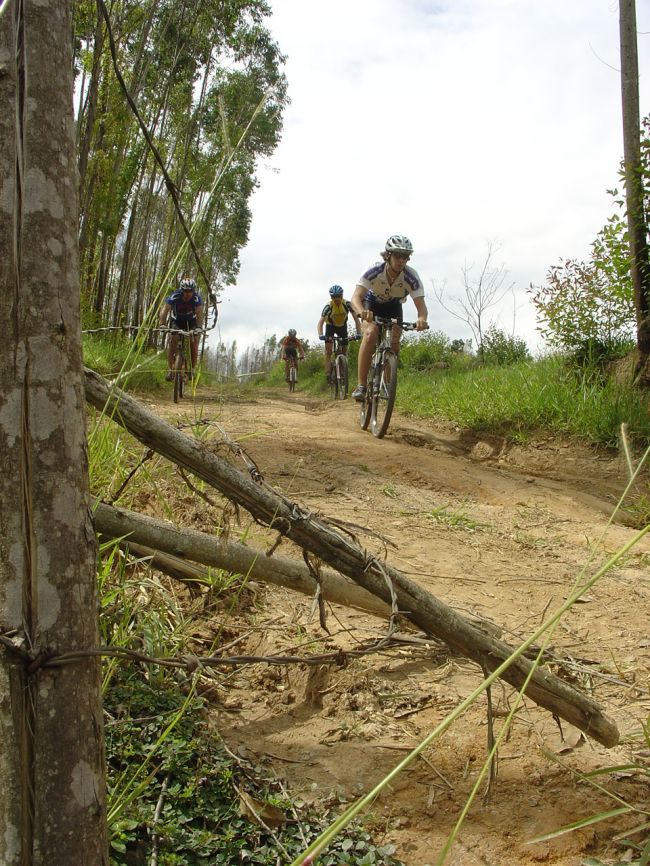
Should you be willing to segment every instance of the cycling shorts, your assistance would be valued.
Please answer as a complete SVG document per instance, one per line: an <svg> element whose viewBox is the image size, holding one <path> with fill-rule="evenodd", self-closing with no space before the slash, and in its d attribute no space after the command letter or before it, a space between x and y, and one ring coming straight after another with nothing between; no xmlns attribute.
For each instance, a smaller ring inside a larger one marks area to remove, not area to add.
<svg viewBox="0 0 650 866"><path fill-rule="evenodd" d="M284 354L289 358L297 358L297 348L293 346L289 347L284 348Z"/></svg>
<svg viewBox="0 0 650 866"><path fill-rule="evenodd" d="M400 325L403 323L403 306L401 300L397 299L392 299L383 303L379 301L374 294L368 293L365 297L363 303L364 309L369 310L375 315L380 317L397 319Z"/></svg>
<svg viewBox="0 0 650 866"><path fill-rule="evenodd" d="M332 338L335 333L338 336L342 345L348 345L348 337L347 324L345 324L338 326L328 323L325 326L325 332L326 342L332 342Z"/></svg>

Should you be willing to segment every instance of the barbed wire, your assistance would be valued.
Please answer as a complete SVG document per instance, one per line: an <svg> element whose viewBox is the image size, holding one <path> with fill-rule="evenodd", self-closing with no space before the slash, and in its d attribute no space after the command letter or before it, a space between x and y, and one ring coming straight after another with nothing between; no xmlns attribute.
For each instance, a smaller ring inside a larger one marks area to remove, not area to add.
<svg viewBox="0 0 650 866"><path fill-rule="evenodd" d="M358 658L403 645L406 639L384 639L363 644L359 648L347 650L340 649L327 653L310 656L286 655L265 655L217 656L200 657L192 653L170 657L157 657L126 648L103 645L94 648L58 653L50 649L35 654L22 646L24 640L15 629L0 632L0 643L11 654L23 663L28 674L32 675L43 668L54 668L76 663L89 658L106 657L183 670L189 673L210 668L247 666L253 664L264 664L277 666L300 665L313 666L327 664L345 667L349 658ZM426 640L426 649L440 648L441 643L432 638Z"/></svg>

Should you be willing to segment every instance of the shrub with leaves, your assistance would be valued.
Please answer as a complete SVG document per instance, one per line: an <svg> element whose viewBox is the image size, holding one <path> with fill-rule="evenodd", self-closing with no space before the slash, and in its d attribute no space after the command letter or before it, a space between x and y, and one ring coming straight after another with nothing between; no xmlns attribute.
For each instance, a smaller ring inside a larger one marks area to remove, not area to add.
<svg viewBox="0 0 650 866"><path fill-rule="evenodd" d="M483 336L483 342L479 354L479 358L482 363L498 366L507 366L530 360L531 357L526 344L523 339L508 334L492 323Z"/></svg>
<svg viewBox="0 0 650 866"><path fill-rule="evenodd" d="M426 370L440 363L450 363L453 354L449 338L441 331L431 331L415 335L409 335L404 341L400 355L402 364L406 369L417 370Z"/></svg>
<svg viewBox="0 0 650 866"><path fill-rule="evenodd" d="M296 811L279 782L262 774L261 769L228 753L216 732L211 728L204 702L191 691L187 697L172 679L152 684L121 669L105 694L111 866L149 865L155 846L158 866L230 866L234 864L271 864L298 856L307 844L311 843L335 816L324 810L319 813ZM342 866L351 862L373 866L400 866L392 846L376 847L369 833L357 825L330 846L319 862L323 866ZM250 813L251 802L259 813L267 828Z"/></svg>

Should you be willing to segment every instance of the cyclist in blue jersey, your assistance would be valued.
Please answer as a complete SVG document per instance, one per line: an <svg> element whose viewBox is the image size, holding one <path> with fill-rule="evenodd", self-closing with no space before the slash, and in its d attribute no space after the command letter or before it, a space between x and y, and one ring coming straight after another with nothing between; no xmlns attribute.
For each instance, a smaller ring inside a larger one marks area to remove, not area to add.
<svg viewBox="0 0 650 866"><path fill-rule="evenodd" d="M366 271L358 281L351 300L352 308L363 321L363 337L358 356L358 384L351 396L357 401L362 403L365 398L368 374L378 335L378 327L373 321L375 315L387 318L395 318L403 322L402 305L408 296L412 297L417 313L417 330L426 330L428 313L424 298L424 288L418 273L407 264L413 252L412 242L402 234L389 237L381 254L383 261L377 263ZM394 352L398 354L401 328L395 327L392 335Z"/></svg>
<svg viewBox="0 0 650 866"><path fill-rule="evenodd" d="M171 317L170 327L188 331L202 328L204 317L202 300L197 290L196 281L186 274L180 281L179 288L173 292L164 302L159 315L159 325L163 328ZM178 341L178 335L168 333L167 346L168 372L166 378L168 382L173 380L173 363ZM191 356L191 369L188 373L188 378L192 378L197 366L199 335L194 335L189 339Z"/></svg>

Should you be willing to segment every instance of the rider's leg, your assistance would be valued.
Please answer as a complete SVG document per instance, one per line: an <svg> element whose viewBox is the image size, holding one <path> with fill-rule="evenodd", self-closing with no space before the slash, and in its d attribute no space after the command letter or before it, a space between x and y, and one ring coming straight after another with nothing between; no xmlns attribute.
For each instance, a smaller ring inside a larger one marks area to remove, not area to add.
<svg viewBox="0 0 650 866"><path fill-rule="evenodd" d="M326 377L329 379L331 373L332 365L332 357L333 341L330 339L325 341L325 367Z"/></svg>
<svg viewBox="0 0 650 866"><path fill-rule="evenodd" d="M378 326L372 322L364 322L363 331L363 336L358 356L358 384L365 386L367 382L368 373L372 359L372 355L376 346L378 333Z"/></svg>
<svg viewBox="0 0 650 866"><path fill-rule="evenodd" d="M174 334L168 334L167 350L168 370L166 379L170 382L173 376L174 357L176 352L178 341L178 337Z"/></svg>
<svg viewBox="0 0 650 866"><path fill-rule="evenodd" d="M393 351L396 355L399 354L400 346L400 341L402 330L400 326L394 326L392 329L392 347Z"/></svg>
<svg viewBox="0 0 650 866"><path fill-rule="evenodd" d="M290 365L290 361L287 355L284 360L285 360L285 382L289 382L290 378L289 375Z"/></svg>
<svg viewBox="0 0 650 866"><path fill-rule="evenodd" d="M198 352L199 336L193 336L190 341L191 361L192 369L196 370L197 365L198 361Z"/></svg>

